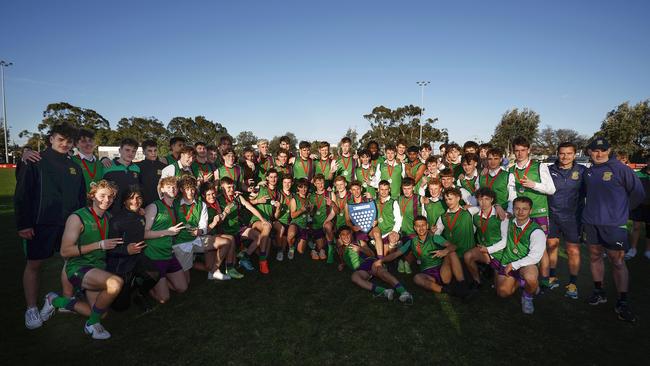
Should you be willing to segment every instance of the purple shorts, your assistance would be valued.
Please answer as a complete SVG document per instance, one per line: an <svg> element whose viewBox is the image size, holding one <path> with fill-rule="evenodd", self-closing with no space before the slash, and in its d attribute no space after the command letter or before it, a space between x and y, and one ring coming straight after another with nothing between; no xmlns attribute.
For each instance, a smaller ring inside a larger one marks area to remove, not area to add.
<svg viewBox="0 0 650 366"><path fill-rule="evenodd" d="M500 261L494 258L491 258L490 265L493 269L497 271L499 275L504 276L506 276L505 270L505 266L502 265ZM519 280L523 279L521 278L518 270L511 270L509 274L508 275L518 280Z"/></svg>
<svg viewBox="0 0 650 366"><path fill-rule="evenodd" d="M549 221L548 217L546 216L542 216L544 217L531 217L531 221L532 221L539 225L540 227L546 235L548 235Z"/></svg>
<svg viewBox="0 0 650 366"><path fill-rule="evenodd" d="M89 266L85 266L80 268L71 276L67 278L69 281L77 291L82 289L82 282L84 277L86 273L95 268L96 267Z"/></svg>
<svg viewBox="0 0 650 366"><path fill-rule="evenodd" d="M364 260L361 264L356 270L357 271L365 271L369 273L371 273L372 269L372 266L375 261L377 261L377 258L374 257L370 257L365 259Z"/></svg>
<svg viewBox="0 0 650 366"><path fill-rule="evenodd" d="M313 240L317 240L325 237L325 233L323 229L322 228L320 229L310 229L310 234Z"/></svg>
<svg viewBox="0 0 650 366"><path fill-rule="evenodd" d="M370 239L367 233L360 231L358 231L354 233L354 236L357 241L362 241L369 242Z"/></svg>
<svg viewBox="0 0 650 366"><path fill-rule="evenodd" d="M288 226L292 226L296 227L297 230L296 235L296 239L299 240L303 240L307 241L309 237L310 229L305 228L301 228L301 227L295 224L291 224Z"/></svg>
<svg viewBox="0 0 650 366"><path fill-rule="evenodd" d="M411 234L407 235L405 234L400 236L400 239L402 243L405 243L414 238L418 235L414 233L415 234Z"/></svg>
<svg viewBox="0 0 650 366"><path fill-rule="evenodd" d="M433 278L439 285L443 285L444 284L440 273L441 267L442 266L438 266L434 267L428 268L422 271L421 273L429 276Z"/></svg>
<svg viewBox="0 0 650 366"><path fill-rule="evenodd" d="M158 271L161 279L168 273L174 273L182 270L182 267L174 255L170 259L166 260L152 260L155 267Z"/></svg>

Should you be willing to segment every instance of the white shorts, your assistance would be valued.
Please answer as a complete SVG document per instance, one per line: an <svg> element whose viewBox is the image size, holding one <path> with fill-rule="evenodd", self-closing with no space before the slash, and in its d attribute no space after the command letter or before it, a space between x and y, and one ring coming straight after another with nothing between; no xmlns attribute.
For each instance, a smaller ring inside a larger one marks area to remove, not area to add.
<svg viewBox="0 0 650 366"><path fill-rule="evenodd" d="M183 243L176 244L172 246L173 252L176 258L181 265L183 271L187 271L193 267L194 257L194 253L204 253L207 239L207 237L199 236L192 241Z"/></svg>

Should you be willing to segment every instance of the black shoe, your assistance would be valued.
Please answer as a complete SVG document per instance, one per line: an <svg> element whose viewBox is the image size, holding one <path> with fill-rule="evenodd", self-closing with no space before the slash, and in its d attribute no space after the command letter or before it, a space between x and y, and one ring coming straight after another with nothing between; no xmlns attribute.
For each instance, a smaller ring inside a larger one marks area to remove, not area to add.
<svg viewBox="0 0 650 366"><path fill-rule="evenodd" d="M615 308L615 311L618 315L618 319L624 321L630 322L632 323L636 322L636 316L633 314L628 305L627 302L623 301L618 301Z"/></svg>
<svg viewBox="0 0 650 366"><path fill-rule="evenodd" d="M136 292L133 298L133 303L137 305L142 311L143 313L147 313L153 310L153 304L149 299L148 297L144 295L139 292Z"/></svg>
<svg viewBox="0 0 650 366"><path fill-rule="evenodd" d="M588 304L591 305L597 305L607 303L607 299L604 291L600 290L594 290L588 300Z"/></svg>

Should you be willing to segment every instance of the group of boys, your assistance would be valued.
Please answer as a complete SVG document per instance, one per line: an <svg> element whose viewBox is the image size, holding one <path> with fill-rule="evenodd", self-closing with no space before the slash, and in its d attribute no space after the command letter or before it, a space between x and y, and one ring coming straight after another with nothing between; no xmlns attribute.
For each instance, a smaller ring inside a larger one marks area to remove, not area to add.
<svg viewBox="0 0 650 366"><path fill-rule="evenodd" d="M636 318L627 304L628 275L624 260L628 212L644 199L643 184L631 169L610 157L610 143L599 137L587 146L593 165L587 168L575 163L577 147L569 141L558 145L558 161L549 166L530 159L530 144L523 136L512 140L515 162L510 167L501 150L484 143L444 144L440 156L433 156L430 144L408 147L404 141L384 147L383 156L374 140L355 153L350 138L342 138L335 155L327 141L314 146L302 140L295 155L287 136L280 139L280 150L272 157L268 140L259 140L256 149L244 148L239 160L227 135L215 147L199 141L190 146L181 136L170 139L168 155L159 158L156 141L146 140L141 145L145 160L133 162L139 143L129 138L120 141L119 158L96 158L93 132L63 124L52 127L49 147L40 154L29 150L18 167L15 206L18 234L24 241L27 260L23 280L27 305L24 322L29 329L38 328L59 309L88 316L84 330L97 340L111 337L99 322L109 307L119 311L128 307L132 299L147 308L147 298L167 303L171 292L187 291L191 269L207 271L209 280L241 279L247 271L255 271L254 256L261 274L270 274L269 257L274 250L277 262L308 252L313 261L338 262L338 269L351 268L353 282L377 296L412 304L413 297L390 271L409 274L417 267L414 283L428 290L469 299L486 280L493 278L497 296L508 297L521 288L522 312L534 313L533 299L541 290L559 287L556 270L560 237L566 242L570 274L565 295L576 300L581 240L589 245L594 291L587 301L593 306L607 301L603 287L605 252L611 263L618 295L615 311L620 319L633 322ZM62 293L48 292L42 310L37 309L40 266L57 251L66 259L61 275ZM365 230L350 216L352 206L373 202L377 213L370 230ZM390 285L386 288L370 280L375 277Z"/></svg>

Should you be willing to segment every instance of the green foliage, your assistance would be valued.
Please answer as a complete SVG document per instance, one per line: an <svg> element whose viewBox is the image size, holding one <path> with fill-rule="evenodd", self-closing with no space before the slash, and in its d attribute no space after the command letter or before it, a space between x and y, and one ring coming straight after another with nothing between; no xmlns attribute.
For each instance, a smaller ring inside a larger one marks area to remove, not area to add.
<svg viewBox="0 0 650 366"><path fill-rule="evenodd" d="M257 144L258 138L252 131L241 131L234 139L235 146L234 148L237 155L240 156L245 148L250 148Z"/></svg>
<svg viewBox="0 0 650 366"><path fill-rule="evenodd" d="M517 107L504 113L500 122L495 128L491 141L492 144L501 148L509 154L512 150L511 142L515 137L522 136L528 138L532 143L536 140L538 133L538 128L540 121L540 115L530 109L526 108L520 111Z"/></svg>
<svg viewBox="0 0 650 366"><path fill-rule="evenodd" d="M85 128L95 131L98 136L96 140L98 145L108 144L111 138L109 121L97 112L91 109L86 109L75 106L65 102L61 102L48 105L43 113L43 119L38 126L38 131L46 135L52 126L59 123L67 122L79 128Z"/></svg>
<svg viewBox="0 0 650 366"><path fill-rule="evenodd" d="M358 134L357 130L352 128L348 128L344 136L350 138L352 142L351 145L351 150L354 152L358 151L361 147L361 146L360 142L358 138Z"/></svg>
<svg viewBox="0 0 650 366"><path fill-rule="evenodd" d="M368 141L373 140L377 141L382 147L389 143L394 143L399 139L405 139L408 145L419 145L420 121L421 108L413 105L406 105L408 106L399 107L394 110L384 106L380 106L373 108L372 112L363 116L370 124L370 130L363 135L360 141L362 145L366 145ZM438 119L425 119L422 127L423 133L423 142L427 142L444 141L448 138L446 129L441 130L433 126Z"/></svg>
<svg viewBox="0 0 650 366"><path fill-rule="evenodd" d="M540 131L533 147L534 152L538 154L552 155L556 153L558 145L563 142L572 142L577 145L578 151L581 151L587 145L587 137L580 135L577 131L570 129L559 129L555 130L549 126L546 127Z"/></svg>
<svg viewBox="0 0 650 366"><path fill-rule="evenodd" d="M643 152L647 152L650 147L650 100L644 100L631 107L629 102L622 103L615 109L607 113L606 117L602 122L600 130L594 136L600 136L605 137L616 151L623 151L631 155Z"/></svg>
<svg viewBox="0 0 650 366"><path fill-rule="evenodd" d="M192 144L199 141L209 144L218 144L220 138L225 135L228 135L227 128L217 122L210 121L203 116L198 116L194 118L186 117L176 117L172 118L167 127L169 131L169 136L181 136L187 139L188 143Z"/></svg>
<svg viewBox="0 0 650 366"><path fill-rule="evenodd" d="M157 142L160 149L168 145L169 134L163 123L154 117L132 117L130 118L123 118L118 122L115 137L116 141L112 144L116 144L121 140L128 137L136 139L140 143L145 140L151 139Z"/></svg>
<svg viewBox="0 0 650 366"><path fill-rule="evenodd" d="M27 143L23 145L33 150L40 151L46 147L45 136L40 133L34 133L27 130L22 130L18 135L19 138L27 138Z"/></svg>

